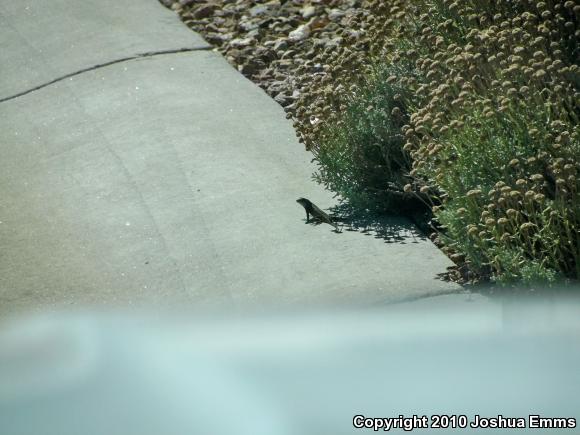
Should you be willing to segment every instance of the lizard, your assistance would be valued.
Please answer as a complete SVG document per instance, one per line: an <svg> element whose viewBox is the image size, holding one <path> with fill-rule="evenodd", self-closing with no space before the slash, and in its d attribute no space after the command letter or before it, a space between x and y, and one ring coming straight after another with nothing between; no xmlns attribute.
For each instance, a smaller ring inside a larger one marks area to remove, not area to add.
<svg viewBox="0 0 580 435"><path fill-rule="evenodd" d="M327 223L331 225L339 232L339 228L337 224L333 222L332 218L313 203L309 200L305 198L300 198L295 201L303 206L306 212L306 223L310 223L310 216L317 220Z"/></svg>

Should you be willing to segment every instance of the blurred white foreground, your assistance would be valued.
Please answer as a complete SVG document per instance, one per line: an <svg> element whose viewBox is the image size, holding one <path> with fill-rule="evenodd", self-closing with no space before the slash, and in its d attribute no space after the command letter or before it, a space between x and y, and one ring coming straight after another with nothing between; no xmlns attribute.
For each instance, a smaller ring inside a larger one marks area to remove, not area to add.
<svg viewBox="0 0 580 435"><path fill-rule="evenodd" d="M0 433L8 435L159 435L188 434L287 435L373 433L373 429L354 429L353 416L390 417L436 414L495 417L524 417L534 415L580 419L580 305L577 299L490 302L480 297L457 295L363 311L335 311L253 316L124 314L117 312L70 312L5 320L0 330ZM486 433L561 433L555 429L522 429L480 430ZM472 433L474 429L414 429L419 433ZM580 434L580 428L561 430L571 434Z"/></svg>

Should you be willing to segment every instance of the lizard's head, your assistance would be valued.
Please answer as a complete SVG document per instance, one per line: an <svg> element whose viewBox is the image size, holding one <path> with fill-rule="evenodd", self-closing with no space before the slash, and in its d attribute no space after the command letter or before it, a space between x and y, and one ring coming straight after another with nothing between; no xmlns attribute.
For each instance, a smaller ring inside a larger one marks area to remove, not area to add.
<svg viewBox="0 0 580 435"><path fill-rule="evenodd" d="M304 198L300 198L296 200L296 202L302 205L306 205L306 204L310 203L310 201Z"/></svg>

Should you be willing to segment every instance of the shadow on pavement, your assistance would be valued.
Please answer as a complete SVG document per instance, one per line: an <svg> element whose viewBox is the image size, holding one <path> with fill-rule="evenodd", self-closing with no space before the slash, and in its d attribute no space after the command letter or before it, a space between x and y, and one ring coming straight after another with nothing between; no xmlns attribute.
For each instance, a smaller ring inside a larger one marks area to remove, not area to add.
<svg viewBox="0 0 580 435"><path fill-rule="evenodd" d="M334 220L342 226L344 231L360 232L368 236L374 236L375 238L382 239L387 243L398 243L402 244L411 243L418 243L427 239L425 235L413 224L406 218L399 216L390 216L380 215L371 211L364 211L356 208L347 203L342 203L329 209Z"/></svg>

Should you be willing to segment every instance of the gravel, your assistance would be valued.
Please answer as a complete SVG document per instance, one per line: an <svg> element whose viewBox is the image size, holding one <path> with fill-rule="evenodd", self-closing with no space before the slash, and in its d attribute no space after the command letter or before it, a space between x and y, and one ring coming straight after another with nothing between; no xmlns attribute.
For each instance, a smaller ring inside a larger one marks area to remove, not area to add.
<svg viewBox="0 0 580 435"><path fill-rule="evenodd" d="M356 29L357 19L366 14L362 6L362 0L276 0L264 1L242 0L160 0L164 5L177 12L185 24L200 34L233 65L245 76L256 83L289 112L288 118L295 115L297 101L314 75L325 75L330 67L324 61L327 56L338 48L359 38L361 32Z"/></svg>

